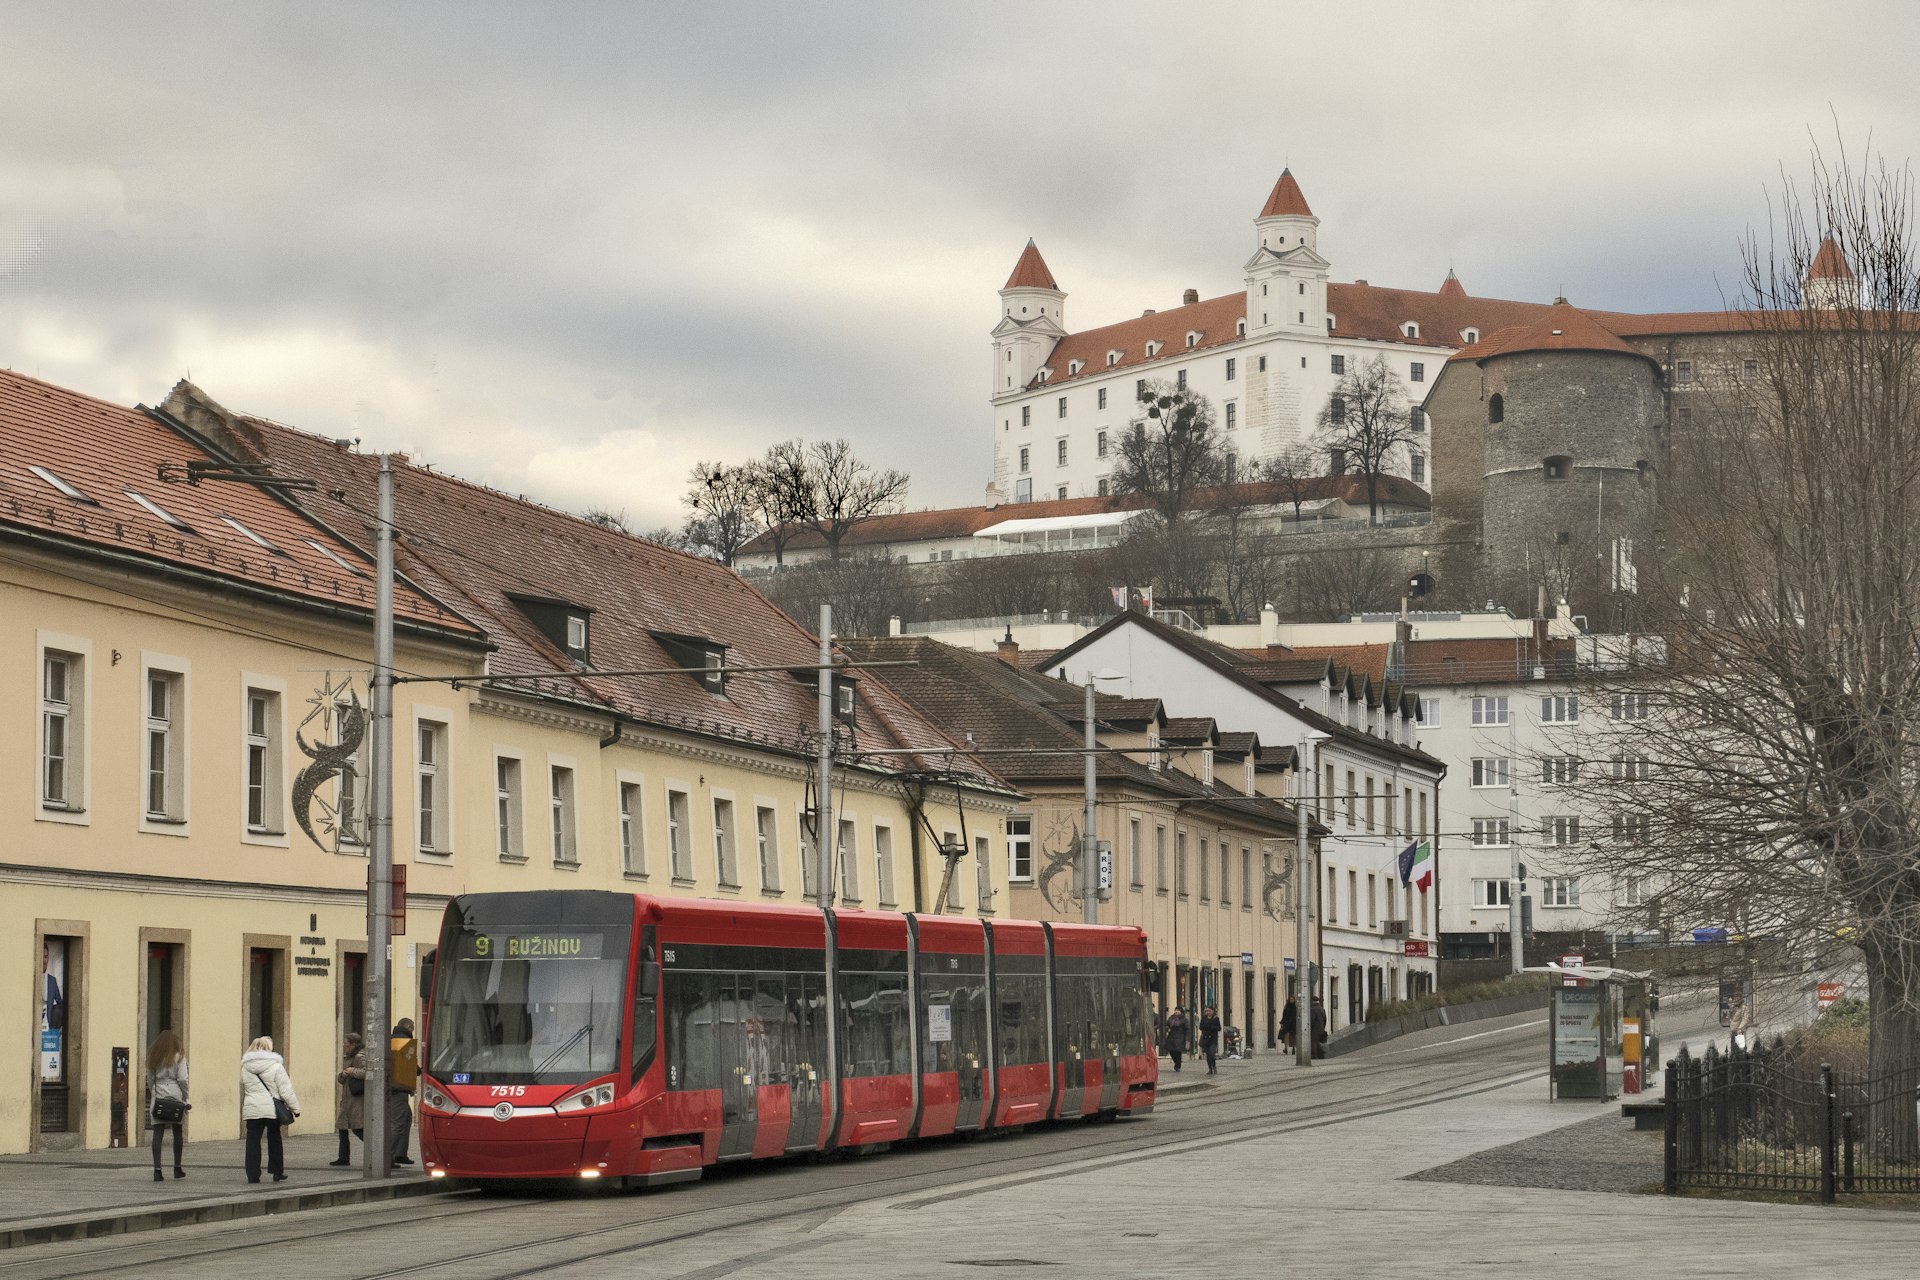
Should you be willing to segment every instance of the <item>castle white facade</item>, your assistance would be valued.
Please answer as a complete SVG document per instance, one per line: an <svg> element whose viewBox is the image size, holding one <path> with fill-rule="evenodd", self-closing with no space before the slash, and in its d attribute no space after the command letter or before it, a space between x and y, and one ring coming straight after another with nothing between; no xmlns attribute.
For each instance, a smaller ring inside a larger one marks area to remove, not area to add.
<svg viewBox="0 0 1920 1280"><path fill-rule="evenodd" d="M1133 416L1139 388L1150 379L1182 384L1212 401L1222 433L1247 457L1268 459L1312 439L1321 413L1344 373L1378 356L1403 380L1410 407L1418 405L1449 354L1538 307L1468 296L1450 271L1441 289L1431 293L1332 282L1318 243L1318 223L1291 173L1284 171L1254 223L1256 247L1244 266L1244 289L1203 301L1189 289L1181 306L1089 330L1069 331L1065 315L1066 297L1031 240L1000 294L1003 316L992 332L994 468L986 500L1008 503L1106 494L1121 435ZM1423 486L1428 483L1428 458L1423 442L1409 449L1391 470Z"/></svg>

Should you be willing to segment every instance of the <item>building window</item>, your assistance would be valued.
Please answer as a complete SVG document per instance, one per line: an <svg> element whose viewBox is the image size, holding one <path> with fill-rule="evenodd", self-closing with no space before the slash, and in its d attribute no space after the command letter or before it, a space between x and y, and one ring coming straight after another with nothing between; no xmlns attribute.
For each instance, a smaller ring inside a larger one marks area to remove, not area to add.
<svg viewBox="0 0 1920 1280"><path fill-rule="evenodd" d="M1344 799L1346 812L1345 816L1348 829L1355 829L1357 825L1358 803L1358 788L1356 771L1350 769L1346 771Z"/></svg>
<svg viewBox="0 0 1920 1280"><path fill-rule="evenodd" d="M1064 419L1068 414L1068 398L1065 396L1060 396L1057 402L1057 417Z"/></svg>
<svg viewBox="0 0 1920 1280"><path fill-rule="evenodd" d="M1267 370L1267 358L1264 354L1256 358L1256 372L1264 372Z"/></svg>
<svg viewBox="0 0 1920 1280"><path fill-rule="evenodd" d="M1335 424L1343 424L1346 420L1347 407L1344 398L1336 396L1329 399L1329 417L1331 422ZM1340 467L1336 473L1344 473L1344 467Z"/></svg>
<svg viewBox="0 0 1920 1280"><path fill-rule="evenodd" d="M1225 428L1230 431L1237 428L1237 404L1229 401L1225 406Z"/></svg>
<svg viewBox="0 0 1920 1280"><path fill-rule="evenodd" d="M1544 459L1543 466L1545 479L1549 481L1562 481L1568 479L1571 473L1571 458L1566 456L1553 456Z"/></svg>
<svg viewBox="0 0 1920 1280"><path fill-rule="evenodd" d="M857 844L855 824L852 819L842 819L838 824L838 834L836 852L839 867L840 897L845 902L859 902L859 884L857 872Z"/></svg>
<svg viewBox="0 0 1920 1280"><path fill-rule="evenodd" d="M1358 874L1356 870L1349 868L1348 873L1347 893L1348 913L1348 924L1357 926L1359 922L1359 903Z"/></svg>
<svg viewBox="0 0 1920 1280"><path fill-rule="evenodd" d="M716 881L721 888L736 888L740 886L737 843L737 834L734 803L731 799L717 798L713 800L713 822Z"/></svg>
<svg viewBox="0 0 1920 1280"><path fill-rule="evenodd" d="M1675 360L1674 365L1674 374L1676 383L1690 383L1693 379L1693 368L1691 360Z"/></svg>
<svg viewBox="0 0 1920 1280"><path fill-rule="evenodd" d="M1509 698L1506 694L1496 696L1474 696L1471 701L1471 723L1475 726L1503 726L1509 724Z"/></svg>
<svg viewBox="0 0 1920 1280"><path fill-rule="evenodd" d="M1501 394L1496 393L1489 398L1488 405L1488 423L1493 424L1498 424L1504 421L1504 400Z"/></svg>
<svg viewBox="0 0 1920 1280"><path fill-rule="evenodd" d="M496 761L496 826L498 855L504 859L516 860L524 857L521 841L522 817L521 761L513 757L497 756Z"/></svg>
<svg viewBox="0 0 1920 1280"><path fill-rule="evenodd" d="M1331 354L1330 359L1330 370L1332 374L1337 376L1342 375L1346 372L1346 363L1344 354Z"/></svg>
<svg viewBox="0 0 1920 1280"><path fill-rule="evenodd" d="M1747 378L1753 378L1758 376L1758 360L1748 359L1743 362L1743 376Z"/></svg>
<svg viewBox="0 0 1920 1280"><path fill-rule="evenodd" d="M1019 450L1019 468L1020 472L1025 473L1030 470L1030 447L1022 445Z"/></svg>
<svg viewBox="0 0 1920 1280"><path fill-rule="evenodd" d="M1549 784L1565 784L1578 782L1581 762L1574 756L1545 756L1541 761L1541 782Z"/></svg>
<svg viewBox="0 0 1920 1280"><path fill-rule="evenodd" d="M1651 837L1651 823L1649 815L1642 813L1623 813L1614 814L1612 821L1612 837L1614 841L1626 843L1646 843Z"/></svg>
<svg viewBox="0 0 1920 1280"><path fill-rule="evenodd" d="M1510 759L1505 757L1474 757L1471 762L1471 786L1477 788L1507 787L1510 783Z"/></svg>
<svg viewBox="0 0 1920 1280"><path fill-rule="evenodd" d="M1147 399L1147 379L1140 379L1136 381L1136 400L1143 401Z"/></svg>
<svg viewBox="0 0 1920 1280"><path fill-rule="evenodd" d="M1226 359L1225 364L1225 380L1230 382L1236 380L1236 359L1231 357Z"/></svg>
<svg viewBox="0 0 1920 1280"><path fill-rule="evenodd" d="M1503 879L1474 879L1473 884L1473 904L1475 908L1508 908L1511 903L1510 881Z"/></svg>
<svg viewBox="0 0 1920 1280"><path fill-rule="evenodd" d="M1648 695L1644 693L1635 694L1616 694L1612 696L1611 717L1614 721L1635 721L1647 718L1648 712Z"/></svg>
<svg viewBox="0 0 1920 1280"><path fill-rule="evenodd" d="M756 858L761 889L766 892L778 892L780 888L779 859L776 809L760 805L755 811L756 827Z"/></svg>
<svg viewBox="0 0 1920 1280"><path fill-rule="evenodd" d="M638 782L623 782L618 783L617 797L619 825L619 842L623 873L643 877L647 874L645 859L641 787Z"/></svg>
<svg viewBox="0 0 1920 1280"><path fill-rule="evenodd" d="M245 766L245 822L250 833L283 835L280 776L282 757L280 716L281 695L278 691L249 688L246 693Z"/></svg>
<svg viewBox="0 0 1920 1280"><path fill-rule="evenodd" d="M1129 821L1129 883L1132 888L1139 889L1143 886L1143 831L1141 819L1134 817Z"/></svg>
<svg viewBox="0 0 1920 1280"><path fill-rule="evenodd" d="M447 738L447 725L422 719L416 723L418 760L416 768L418 816L417 839L421 852L445 853L450 851L449 810L447 792L447 779L444 772Z"/></svg>
<svg viewBox="0 0 1920 1280"><path fill-rule="evenodd" d="M1056 464L1062 466L1066 465L1068 461L1068 442L1064 437L1056 441Z"/></svg>
<svg viewBox="0 0 1920 1280"><path fill-rule="evenodd" d="M1065 500L1068 496L1068 486L1064 485L1059 485L1056 490L1056 498L1059 500Z"/></svg>
<svg viewBox="0 0 1920 1280"><path fill-rule="evenodd" d="M1100 430L1096 436L1096 454L1098 458L1106 458L1109 453L1109 438L1107 430Z"/></svg>
<svg viewBox="0 0 1920 1280"><path fill-rule="evenodd" d="M1367 924L1369 928L1377 928L1379 923L1378 910L1378 894L1377 873L1369 872L1367 876Z"/></svg>
<svg viewBox="0 0 1920 1280"><path fill-rule="evenodd" d="M1006 825L1008 848L1008 877L1010 881L1029 882L1033 879L1032 846L1032 819L1028 817L1009 817Z"/></svg>
<svg viewBox="0 0 1920 1280"><path fill-rule="evenodd" d="M175 823L184 817L185 709L185 677L179 673L150 670L146 673L146 712L144 734L144 812L147 819Z"/></svg>
<svg viewBox="0 0 1920 1280"><path fill-rule="evenodd" d="M1098 496L1109 496L1110 490L1110 485L1109 478L1104 476L1098 478L1096 487Z"/></svg>
<svg viewBox="0 0 1920 1280"><path fill-rule="evenodd" d="M1364 821L1365 829L1370 832L1376 830L1376 804L1375 783L1372 775L1367 775L1365 780L1364 809Z"/></svg>
<svg viewBox="0 0 1920 1280"><path fill-rule="evenodd" d="M1024 405L1021 410L1023 427L1031 426L1031 405Z"/></svg>
<svg viewBox="0 0 1920 1280"><path fill-rule="evenodd" d="M1210 900L1210 864L1211 848L1210 841L1203 838L1198 841L1199 901L1205 902Z"/></svg>
<svg viewBox="0 0 1920 1280"><path fill-rule="evenodd" d="M1638 754L1614 758L1611 762L1611 774L1613 779L1623 781L1642 781L1651 777L1651 760L1646 756Z"/></svg>
<svg viewBox="0 0 1920 1280"><path fill-rule="evenodd" d="M1579 877L1545 877L1542 881L1542 906L1553 908L1572 908L1579 906Z"/></svg>
<svg viewBox="0 0 1920 1280"><path fill-rule="evenodd" d="M1232 898L1230 883L1231 861L1231 849L1224 840L1219 843L1219 900L1222 906L1230 905Z"/></svg>
<svg viewBox="0 0 1920 1280"><path fill-rule="evenodd" d="M1579 699L1577 694L1544 696L1541 700L1541 722L1551 724L1564 724L1577 723L1579 718Z"/></svg>
<svg viewBox="0 0 1920 1280"><path fill-rule="evenodd" d="M874 852L876 871L876 891L879 906L889 907L895 904L894 879L894 865L891 827L876 826L874 832ZM953 897L958 898L959 880L956 874L952 879L951 889Z"/></svg>
<svg viewBox="0 0 1920 1280"><path fill-rule="evenodd" d="M1188 898L1188 837L1185 831L1177 831L1175 835L1175 890L1178 898L1183 899Z"/></svg>
<svg viewBox="0 0 1920 1280"><path fill-rule="evenodd" d="M1411 453L1410 460L1411 480L1422 485L1426 482L1426 457L1419 453Z"/></svg>
<svg viewBox="0 0 1920 1280"><path fill-rule="evenodd" d="M1409 410L1409 423L1411 431L1416 434L1425 433L1427 426L1427 417L1422 409L1416 407Z"/></svg>
<svg viewBox="0 0 1920 1280"><path fill-rule="evenodd" d="M1417 383L1424 382L1424 362L1410 362L1410 368L1409 381Z"/></svg>
<svg viewBox="0 0 1920 1280"><path fill-rule="evenodd" d="M1472 820L1472 843L1475 847L1492 848L1502 848L1509 847L1511 843L1510 819L1505 817L1498 818L1476 818Z"/></svg>
<svg viewBox="0 0 1920 1280"><path fill-rule="evenodd" d="M1168 891L1167 864L1167 829L1163 826L1157 826L1155 845L1155 892L1163 894Z"/></svg>
<svg viewBox="0 0 1920 1280"><path fill-rule="evenodd" d="M1096 409L1103 410L1107 408L1107 403L1108 389L1103 387L1096 390Z"/></svg>
<svg viewBox="0 0 1920 1280"><path fill-rule="evenodd" d="M1327 923L1338 923L1337 869L1328 866L1326 874L1325 900L1323 904L1324 912L1323 920Z"/></svg>
<svg viewBox="0 0 1920 1280"><path fill-rule="evenodd" d="M1622 884L1620 898L1623 906L1642 906L1651 898L1650 877L1642 875L1627 876Z"/></svg>
<svg viewBox="0 0 1920 1280"><path fill-rule="evenodd" d="M1241 849L1241 878L1240 901L1243 909L1251 908L1252 902L1252 854L1250 846L1243 845Z"/></svg>
<svg viewBox="0 0 1920 1280"><path fill-rule="evenodd" d="M1176 390L1183 392L1187 389L1187 371L1183 369L1176 371Z"/></svg>
<svg viewBox="0 0 1920 1280"><path fill-rule="evenodd" d="M1417 721L1422 727L1429 728L1439 727L1441 720L1441 704L1438 696L1419 696L1416 715Z"/></svg>
<svg viewBox="0 0 1920 1280"><path fill-rule="evenodd" d="M1546 818L1544 835L1548 844L1554 846L1571 846L1580 842L1580 818L1576 815L1563 815Z"/></svg>
<svg viewBox="0 0 1920 1280"><path fill-rule="evenodd" d="M690 804L688 793L670 789L667 794L670 873L674 880L691 882L694 877L691 851Z"/></svg>
<svg viewBox="0 0 1920 1280"><path fill-rule="evenodd" d="M990 861L990 847L988 839L984 836L976 836L974 852L976 875L977 909L981 914L990 913L993 896Z"/></svg>
<svg viewBox="0 0 1920 1280"><path fill-rule="evenodd" d="M575 818L574 770L568 766L550 766L550 827L553 863L573 865L578 863Z"/></svg>

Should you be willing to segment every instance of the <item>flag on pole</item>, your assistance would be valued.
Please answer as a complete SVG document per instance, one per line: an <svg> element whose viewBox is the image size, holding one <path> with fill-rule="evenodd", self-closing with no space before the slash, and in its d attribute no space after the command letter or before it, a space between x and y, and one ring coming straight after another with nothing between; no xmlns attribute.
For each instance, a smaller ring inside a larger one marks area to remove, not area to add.
<svg viewBox="0 0 1920 1280"><path fill-rule="evenodd" d="M1433 851L1431 841L1422 840L1415 847L1407 881L1412 888L1425 892L1431 888L1434 880L1434 868Z"/></svg>
<svg viewBox="0 0 1920 1280"><path fill-rule="evenodd" d="M1154 598L1152 586L1137 588L1137 594L1140 602L1145 611L1152 612L1154 603Z"/></svg>
<svg viewBox="0 0 1920 1280"><path fill-rule="evenodd" d="M1413 866L1414 866L1419 846L1419 841L1414 841L1398 854L1397 865L1398 874L1403 886L1410 885Z"/></svg>
<svg viewBox="0 0 1920 1280"><path fill-rule="evenodd" d="M1110 593L1116 607L1123 610L1128 607L1128 588L1124 586L1110 587Z"/></svg>

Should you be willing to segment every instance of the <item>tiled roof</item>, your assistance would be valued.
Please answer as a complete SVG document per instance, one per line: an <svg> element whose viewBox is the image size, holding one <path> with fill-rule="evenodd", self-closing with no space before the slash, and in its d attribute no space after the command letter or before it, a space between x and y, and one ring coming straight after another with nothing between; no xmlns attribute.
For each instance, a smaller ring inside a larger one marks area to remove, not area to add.
<svg viewBox="0 0 1920 1280"><path fill-rule="evenodd" d="M1332 336L1452 348L1463 344L1462 330L1474 329L1484 335L1490 330L1524 322L1547 310L1546 304L1469 296L1463 290L1458 294L1387 288L1357 282L1352 284L1329 283L1327 307L1336 320ZM1409 321L1418 324L1418 337L1407 337L1400 326Z"/></svg>
<svg viewBox="0 0 1920 1280"><path fill-rule="evenodd" d="M1523 324L1504 329L1485 337L1456 355L1456 359L1484 360L1495 356L1548 351L1602 352L1624 354L1643 359L1652 359L1630 345L1595 317L1560 300L1543 314Z"/></svg>
<svg viewBox="0 0 1920 1280"><path fill-rule="evenodd" d="M1257 734L1249 731L1233 731L1218 733L1217 753L1229 757L1239 757L1261 749Z"/></svg>
<svg viewBox="0 0 1920 1280"><path fill-rule="evenodd" d="M1037 288L1057 291L1058 287L1033 240L1030 238L1004 288Z"/></svg>
<svg viewBox="0 0 1920 1280"><path fill-rule="evenodd" d="M1216 735L1216 723L1212 717L1169 717L1162 733L1162 740L1172 743L1210 742Z"/></svg>
<svg viewBox="0 0 1920 1280"><path fill-rule="evenodd" d="M33 536L79 551L120 556L163 570L216 579L302 607L340 610L371 620L375 594L371 557L291 504L256 486L237 482L163 483L156 477L159 466L220 461L191 436L152 412L120 406L8 371L0 373L0 528L15 537ZM473 644L482 643L479 629L452 608L402 583L394 596L397 624ZM37 465L85 496L74 499L28 469ZM136 492L180 523L171 523L128 495ZM258 535L268 547L234 526L229 519ZM304 473L292 468L278 473L297 478ZM353 521L339 527L359 531Z"/></svg>
<svg viewBox="0 0 1920 1280"><path fill-rule="evenodd" d="M1311 211L1297 182L1288 168L1283 171L1260 213L1259 218L1281 216L1312 216Z"/></svg>
<svg viewBox="0 0 1920 1280"><path fill-rule="evenodd" d="M1529 678L1540 660L1536 643L1530 635L1502 638L1418 640L1408 642L1405 663L1405 683L1414 687L1506 681ZM1550 662L1563 657L1570 663L1575 649L1571 639L1549 640L1545 659Z"/></svg>
<svg viewBox="0 0 1920 1280"><path fill-rule="evenodd" d="M1057 343L1042 365L1052 373L1044 384L1036 378L1028 387L1053 386L1107 372L1171 360L1243 341L1238 328L1247 315L1245 290L1067 335ZM1197 334L1193 347L1186 346L1189 332ZM1155 356L1147 355L1149 343L1158 344ZM1107 362L1110 352L1119 354L1111 367ZM1076 361L1082 366L1078 375L1070 372Z"/></svg>
<svg viewBox="0 0 1920 1280"><path fill-rule="evenodd" d="M1842 251L1836 242L1830 237L1822 240L1807 273L1809 279L1823 278L1830 279L1852 279L1854 275Z"/></svg>
<svg viewBox="0 0 1920 1280"><path fill-rule="evenodd" d="M1458 299L1467 297L1466 291L1454 271L1450 268L1445 279L1437 292L1438 297L1453 299Z"/></svg>
<svg viewBox="0 0 1920 1280"><path fill-rule="evenodd" d="M1301 646L1293 650L1296 659L1315 661L1323 672L1327 663L1351 670L1377 681L1384 679L1389 649L1387 644L1358 644L1343 646Z"/></svg>
<svg viewBox="0 0 1920 1280"><path fill-rule="evenodd" d="M529 677L515 689L616 713L636 723L806 755L818 720L812 672L803 680L781 670L730 676L724 695L714 695L693 675L622 676L600 673L681 667L682 663L655 636L694 636L725 647L727 667L810 668L817 662L817 640L722 565L426 468L403 464L395 469L397 556L401 569L478 620L499 648L490 661L490 674ZM187 383L168 401L209 421L231 420L222 443L287 473L315 477L322 486L313 504L343 524L374 508L379 460L278 423L230 415ZM927 753L886 758L900 768L944 768L951 743L936 724L899 700L886 686L859 674L855 733L862 750L927 746ZM591 608L591 668L572 662L513 601L515 595L563 600ZM961 756L958 766L969 782L996 789L1005 785Z"/></svg>

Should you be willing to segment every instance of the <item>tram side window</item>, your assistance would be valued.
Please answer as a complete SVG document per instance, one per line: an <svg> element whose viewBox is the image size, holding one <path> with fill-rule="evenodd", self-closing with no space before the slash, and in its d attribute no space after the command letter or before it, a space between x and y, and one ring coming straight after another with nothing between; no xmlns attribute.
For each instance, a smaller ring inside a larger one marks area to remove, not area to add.
<svg viewBox="0 0 1920 1280"><path fill-rule="evenodd" d="M756 1081L765 1084L791 1084L790 1065L799 1046L794 1035L793 1015L787 1000L787 978L785 974L762 972L755 979L754 1006L747 1024L750 1045L754 1048L757 1060L749 1065Z"/></svg>
<svg viewBox="0 0 1920 1280"><path fill-rule="evenodd" d="M984 975L955 972L933 973L923 972L922 998L927 1010L922 1015L920 1030L925 1068L929 1072L952 1072L967 1064L967 1056L971 1054L976 1061L971 1065L985 1065L988 1046ZM950 1021L950 1038L939 1042L931 1038L933 1016L931 1010L936 1007L946 1007Z"/></svg>
<svg viewBox="0 0 1920 1280"><path fill-rule="evenodd" d="M655 995L643 993L644 976L654 957L654 948L649 943L643 952L640 969L640 977L636 979L633 1005L631 1038L632 1078L636 1082L652 1060L656 1047L658 1021Z"/></svg>
<svg viewBox="0 0 1920 1280"><path fill-rule="evenodd" d="M786 997L791 1036L792 1084L817 1083L826 1066L824 976L819 973L788 973L786 985Z"/></svg>
<svg viewBox="0 0 1920 1280"><path fill-rule="evenodd" d="M998 1028L1001 1049L1000 1060L1002 1066L1045 1063L1047 1059L1046 1003L1043 976L1014 974L1000 976L997 981L999 1008Z"/></svg>
<svg viewBox="0 0 1920 1280"><path fill-rule="evenodd" d="M910 1047L911 1023L908 1015L906 975L900 974L843 973L840 985L847 1034L843 1051L843 1073L851 1078L908 1073L911 1063Z"/></svg>
<svg viewBox="0 0 1920 1280"><path fill-rule="evenodd" d="M667 1088L671 1090L690 1091L720 1087L720 1072L717 1057L716 1032L720 1014L717 996L719 975L701 972L679 972L672 974L665 990L667 1005L668 1072Z"/></svg>

